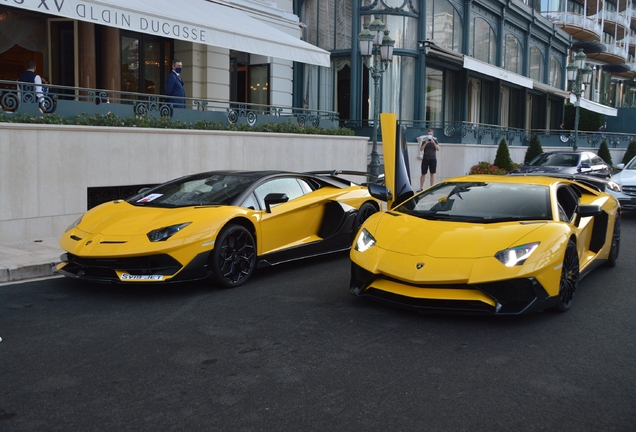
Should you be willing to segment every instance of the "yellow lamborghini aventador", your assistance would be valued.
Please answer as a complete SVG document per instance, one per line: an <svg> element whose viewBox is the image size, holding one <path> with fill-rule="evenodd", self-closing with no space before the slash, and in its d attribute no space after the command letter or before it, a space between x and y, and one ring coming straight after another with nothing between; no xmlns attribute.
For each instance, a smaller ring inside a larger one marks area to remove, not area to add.
<svg viewBox="0 0 636 432"><path fill-rule="evenodd" d="M383 135L385 151L395 172L387 177L387 186L369 185L371 195L389 202L389 210L372 215L361 227L350 253L352 264L350 293L389 303L421 310L500 314L516 314L553 308L562 311L568 310L572 304L580 278L601 264L614 266L618 257L620 241L620 207L616 199L595 185L596 180L540 176L500 176L478 175L455 178L440 183L414 196L411 189L398 181L404 178L400 150L387 152L386 143L391 140ZM391 128L382 123L383 132Z"/></svg>
<svg viewBox="0 0 636 432"><path fill-rule="evenodd" d="M349 249L353 237L364 220L379 209L378 201L370 197L367 188L333 174L262 171L258 172L214 171L183 177L141 192L129 199L112 201L91 209L67 229L59 243L65 251L57 270L66 276L104 282L131 283L155 283L202 279L212 275L220 285L231 287L246 283L256 266L264 266Z"/></svg>

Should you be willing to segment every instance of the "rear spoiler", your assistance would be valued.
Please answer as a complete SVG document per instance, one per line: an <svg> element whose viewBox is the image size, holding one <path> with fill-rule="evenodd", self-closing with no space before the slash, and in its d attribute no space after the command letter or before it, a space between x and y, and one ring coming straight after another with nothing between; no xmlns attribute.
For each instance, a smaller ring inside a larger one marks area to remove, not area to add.
<svg viewBox="0 0 636 432"><path fill-rule="evenodd" d="M384 183L384 174L381 174L376 177L371 175L367 172L360 171L338 170L333 170L329 171L311 171L305 173L312 175L327 175L333 177L337 177L340 175L345 175L366 177L368 181L359 184L366 185L372 183Z"/></svg>

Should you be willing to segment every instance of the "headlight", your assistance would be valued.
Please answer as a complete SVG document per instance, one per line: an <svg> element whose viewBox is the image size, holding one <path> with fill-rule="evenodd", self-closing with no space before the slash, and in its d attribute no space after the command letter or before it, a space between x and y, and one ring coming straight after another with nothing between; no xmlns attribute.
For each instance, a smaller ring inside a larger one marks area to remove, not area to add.
<svg viewBox="0 0 636 432"><path fill-rule="evenodd" d="M147 236L151 242L155 242L164 241L168 239L182 229L191 224L190 222L180 224L166 227L165 227L150 231Z"/></svg>
<svg viewBox="0 0 636 432"><path fill-rule="evenodd" d="M354 248L356 251L363 252L374 246L376 242L375 238L365 229L363 228L360 232L356 241Z"/></svg>
<svg viewBox="0 0 636 432"><path fill-rule="evenodd" d="M70 225L66 228L65 232L67 232L78 226L81 223L83 216L81 216Z"/></svg>
<svg viewBox="0 0 636 432"><path fill-rule="evenodd" d="M522 265L538 246L541 242L535 242L507 249L496 253L495 258L505 265L510 267L517 265Z"/></svg>
<svg viewBox="0 0 636 432"><path fill-rule="evenodd" d="M607 188L615 192L621 192L621 185L613 181L608 181Z"/></svg>

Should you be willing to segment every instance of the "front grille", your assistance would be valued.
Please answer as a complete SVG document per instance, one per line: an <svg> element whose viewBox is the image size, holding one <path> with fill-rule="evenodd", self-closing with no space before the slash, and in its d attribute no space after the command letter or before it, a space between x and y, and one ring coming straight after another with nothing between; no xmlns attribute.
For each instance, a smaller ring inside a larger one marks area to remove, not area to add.
<svg viewBox="0 0 636 432"><path fill-rule="evenodd" d="M410 309L423 310L431 312L445 312L479 314L492 314L496 313L495 308L489 305L479 301L454 300L442 299L426 299L405 297L373 288L370 288L364 293L372 299L397 306Z"/></svg>
<svg viewBox="0 0 636 432"><path fill-rule="evenodd" d="M636 186L627 185L626 187L625 185L621 187L624 194L634 197L636 197Z"/></svg>
<svg viewBox="0 0 636 432"><path fill-rule="evenodd" d="M67 256L68 263L63 269L64 273L69 273L79 277L113 280L118 280L115 270L124 271L132 275L172 275L179 271L182 267L179 262L169 255L163 254L140 257L124 258L82 258L69 253Z"/></svg>

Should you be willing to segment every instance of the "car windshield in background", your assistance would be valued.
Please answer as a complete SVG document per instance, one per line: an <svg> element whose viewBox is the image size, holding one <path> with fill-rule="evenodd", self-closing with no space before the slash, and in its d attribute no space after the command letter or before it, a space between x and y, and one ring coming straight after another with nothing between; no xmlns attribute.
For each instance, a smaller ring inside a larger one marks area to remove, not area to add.
<svg viewBox="0 0 636 432"><path fill-rule="evenodd" d="M626 170L636 170L636 158L632 158L624 167L623 169Z"/></svg>
<svg viewBox="0 0 636 432"><path fill-rule="evenodd" d="M143 192L126 200L131 204L141 206L164 207L180 207L214 205L228 205L233 202L235 198L242 194L248 186L257 179L249 176L214 174L207 173L201 175L185 177L159 186Z"/></svg>
<svg viewBox="0 0 636 432"><path fill-rule="evenodd" d="M508 221L541 220L548 220L552 218L549 201L549 188L545 186L507 183L473 182L458 182L441 183L397 207L395 211L426 219L465 222L477 222L490 223Z"/></svg>
<svg viewBox="0 0 636 432"><path fill-rule="evenodd" d="M545 153L538 156L531 161L530 161L528 165L533 166L547 166L570 167L574 167L578 166L580 155L576 153Z"/></svg>

